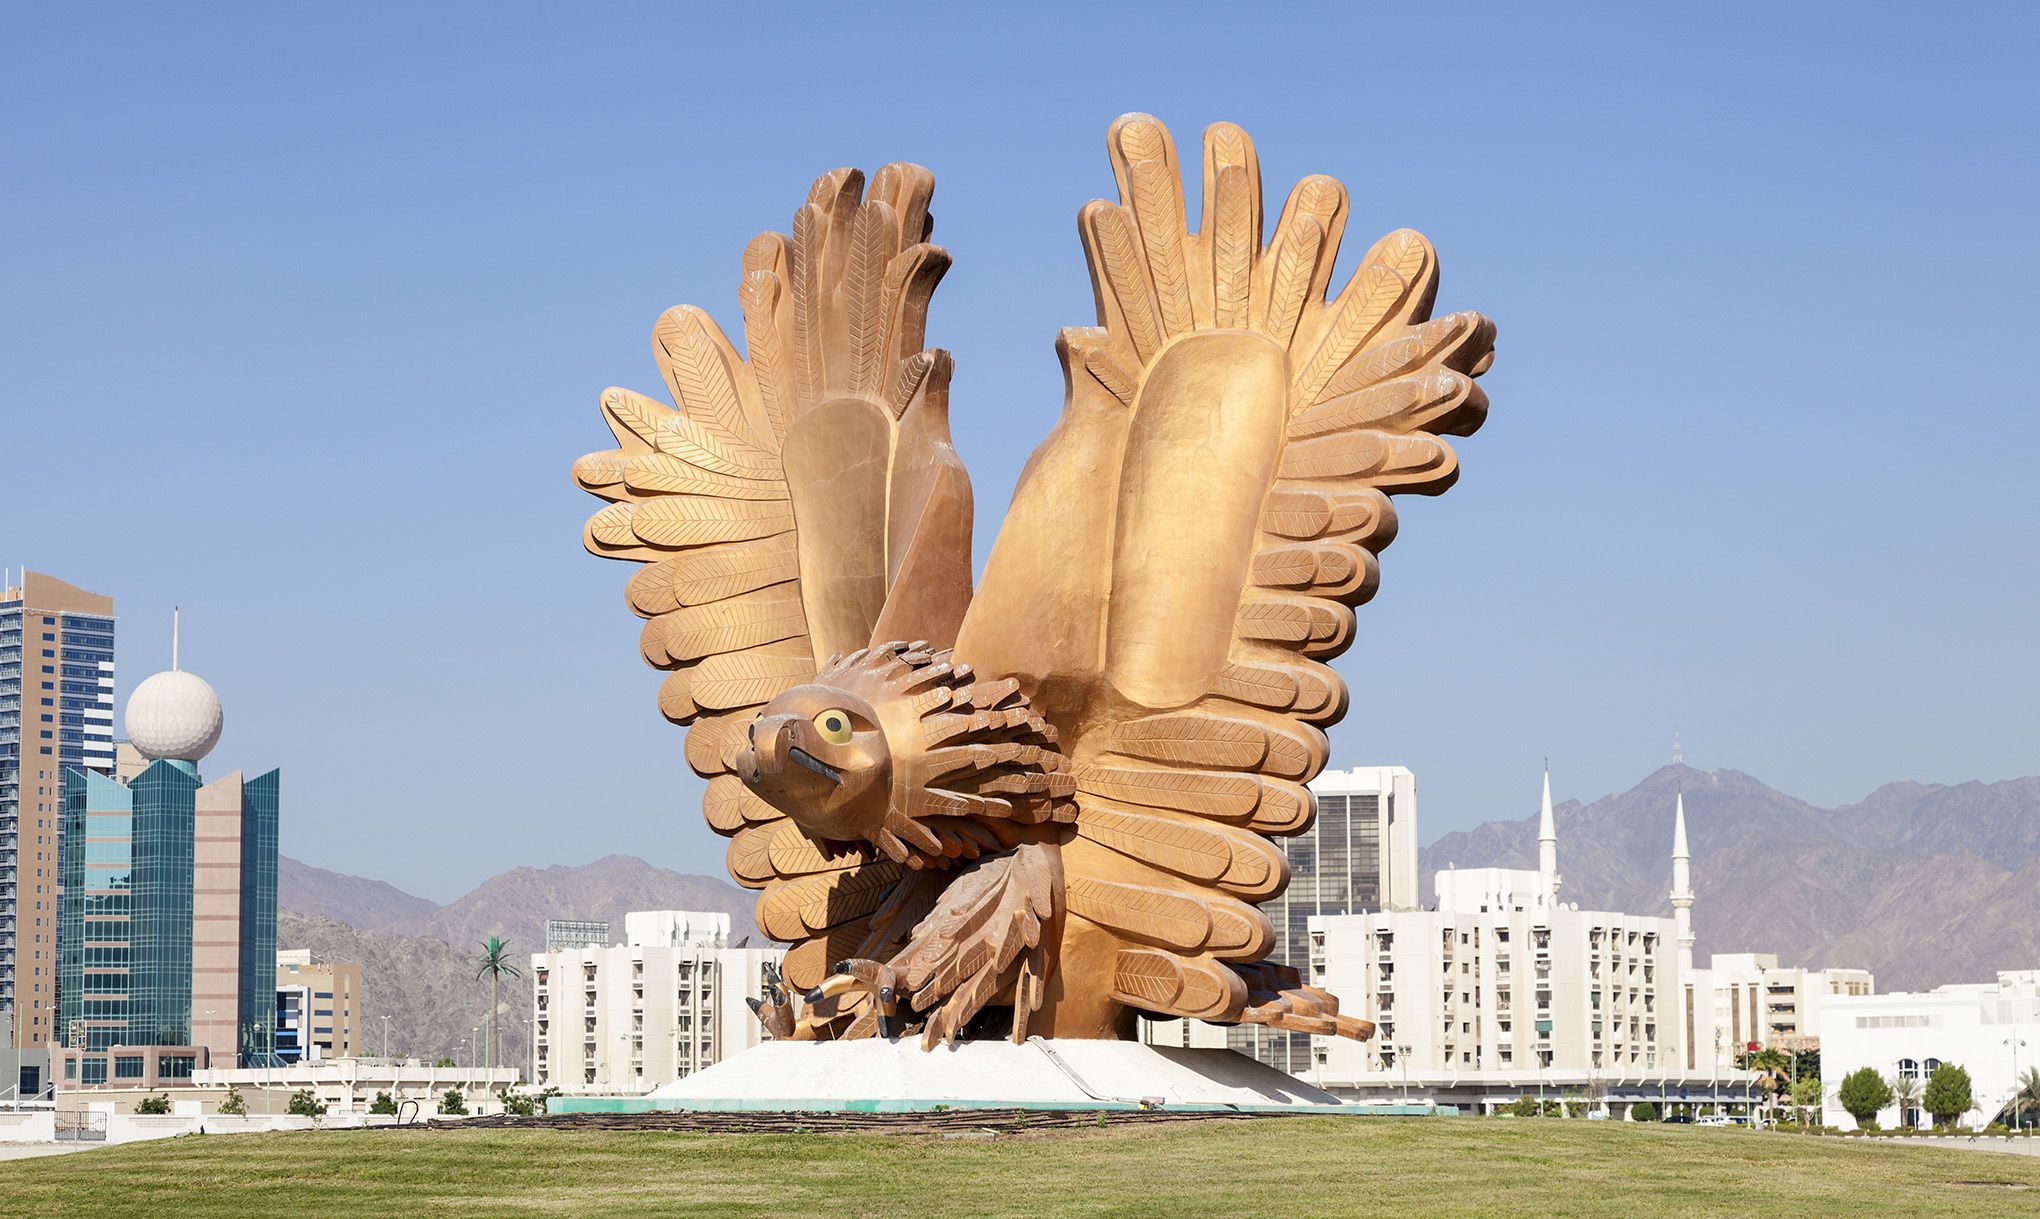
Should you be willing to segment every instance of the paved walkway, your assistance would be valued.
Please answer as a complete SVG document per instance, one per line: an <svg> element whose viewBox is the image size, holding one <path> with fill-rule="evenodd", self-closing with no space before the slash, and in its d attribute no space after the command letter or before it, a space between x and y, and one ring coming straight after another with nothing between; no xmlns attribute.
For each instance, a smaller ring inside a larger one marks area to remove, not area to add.
<svg viewBox="0 0 2040 1219"><path fill-rule="evenodd" d="M1949 1150L1983 1151L2034 1157L2040 1157L2040 1138L2022 1137L1983 1136L1972 1139L1966 1136L1948 1137L1864 1138L1849 1141L1892 1146L1918 1146Z"/></svg>
<svg viewBox="0 0 2040 1219"><path fill-rule="evenodd" d="M0 1161L16 1160L69 1153L106 1146L103 1142L58 1141L49 1143L0 1143Z"/></svg>

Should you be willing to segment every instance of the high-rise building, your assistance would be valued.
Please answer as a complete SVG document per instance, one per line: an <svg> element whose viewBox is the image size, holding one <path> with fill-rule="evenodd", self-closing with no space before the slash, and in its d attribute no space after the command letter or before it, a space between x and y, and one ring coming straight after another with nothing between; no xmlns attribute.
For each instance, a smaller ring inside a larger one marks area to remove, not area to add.
<svg viewBox="0 0 2040 1219"><path fill-rule="evenodd" d="M12 1049L45 1048L52 1038L58 979L60 845L67 772L110 771L113 765L112 719L115 669L113 601L39 573L23 571L17 581L0 579L0 1024Z"/></svg>
<svg viewBox="0 0 2040 1219"><path fill-rule="evenodd" d="M1274 926L1275 942L1268 959L1301 967L1306 960L1310 919L1388 909L1414 909L1418 903L1415 781L1412 771L1398 765L1324 771L1310 784L1317 810L1312 826L1301 834L1277 840L1289 863L1290 879L1282 895L1262 905ZM1310 1035L1242 1024L1228 1032L1226 1045L1285 1071L1300 1072L1311 1060Z"/></svg>
<svg viewBox="0 0 2040 1219"><path fill-rule="evenodd" d="M534 1057L532 1082L570 1092L643 1092L685 1076L761 1042L763 1029L745 1001L763 993L765 966L783 959L782 948L729 948L730 918L724 913L649 911L625 915L625 945L613 946L585 944L532 955Z"/></svg>
<svg viewBox="0 0 2040 1219"><path fill-rule="evenodd" d="M71 772L65 803L62 911L62 1020L57 1039L63 1046L65 1086L140 1084L185 1077L195 1068L257 1065L274 1060L278 771L247 780L238 772L205 784L197 767L217 742L223 722L219 701L208 682L180 668L173 636L173 668L141 682L128 701L126 725L131 745L150 764L129 782L88 770Z"/></svg>
<svg viewBox="0 0 2040 1219"><path fill-rule="evenodd" d="M282 950L276 953L275 987L276 1003L276 1050L278 1059L287 1063L354 1057L359 1053L357 1027L361 1012L362 971L359 963L315 962L309 950Z"/></svg>

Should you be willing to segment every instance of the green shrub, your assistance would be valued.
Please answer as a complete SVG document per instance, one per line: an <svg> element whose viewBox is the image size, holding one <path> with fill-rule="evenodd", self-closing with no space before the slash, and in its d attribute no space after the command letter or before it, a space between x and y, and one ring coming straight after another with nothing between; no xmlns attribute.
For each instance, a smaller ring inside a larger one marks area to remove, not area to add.
<svg viewBox="0 0 2040 1219"><path fill-rule="evenodd" d="M230 1087L221 1102L219 1108L219 1113L231 1116L246 1116L248 1112L245 1099L236 1087Z"/></svg>
<svg viewBox="0 0 2040 1219"><path fill-rule="evenodd" d="M135 1113L145 1115L167 1115L171 1113L171 1104L166 1095L156 1094L141 1098L135 1106Z"/></svg>
<svg viewBox="0 0 2040 1219"><path fill-rule="evenodd" d="M1539 1108L1537 1099L1530 1095L1524 1094L1506 1110L1517 1117L1534 1117L1538 1115Z"/></svg>
<svg viewBox="0 0 2040 1219"><path fill-rule="evenodd" d="M1640 1122L1654 1122L1658 1120L1659 1116L1656 1106L1648 1101L1637 1104L1631 1105L1629 1109L1629 1120Z"/></svg>
<svg viewBox="0 0 2040 1219"><path fill-rule="evenodd" d="M1922 1105L1933 1118L1936 1126L1944 1128L1950 1127L1974 1106L1970 1075L1961 1067L1951 1063L1944 1063L1936 1068L1928 1080L1922 1095Z"/></svg>
<svg viewBox="0 0 2040 1219"><path fill-rule="evenodd" d="M318 1118L322 1117L327 1113L329 1106L318 1099L315 1093L309 1089L300 1089L293 1092L289 1100L286 1112L291 1115Z"/></svg>
<svg viewBox="0 0 2040 1219"><path fill-rule="evenodd" d="M378 1091L369 1108L369 1113L373 1115L396 1115L398 1111L398 1105L390 1093L386 1091Z"/></svg>
<svg viewBox="0 0 2040 1219"><path fill-rule="evenodd" d="M454 1115L467 1115L469 1111L466 1104L464 1096L459 1088L450 1088L444 1094L438 1109L441 1114Z"/></svg>
<svg viewBox="0 0 2040 1219"><path fill-rule="evenodd" d="M1874 1068L1865 1066L1852 1072L1843 1079L1837 1094L1838 1104L1854 1118L1860 1127L1866 1130L1876 1130L1876 1114L1893 1103L1894 1091Z"/></svg>
<svg viewBox="0 0 2040 1219"><path fill-rule="evenodd" d="M1563 1111L1561 1104L1556 1100L1545 1100L1540 1107L1539 1116L1546 1117L1559 1117Z"/></svg>

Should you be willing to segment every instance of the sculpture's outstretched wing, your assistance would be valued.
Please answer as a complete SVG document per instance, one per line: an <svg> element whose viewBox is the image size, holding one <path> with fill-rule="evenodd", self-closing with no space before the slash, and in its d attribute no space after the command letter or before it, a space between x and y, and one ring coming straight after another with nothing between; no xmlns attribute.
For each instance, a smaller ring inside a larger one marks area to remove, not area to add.
<svg viewBox="0 0 2040 1219"><path fill-rule="evenodd" d="M1396 531L1390 493L1439 494L1456 478L1456 457L1439 435L1471 433L1487 407L1473 381L1490 363L1494 328L1474 313L1430 319L1437 278L1435 254L1421 235L1401 229L1374 243L1342 293L1325 298L1348 207L1342 185L1314 175L1297 186L1265 246L1257 160L1244 131L1222 123L1205 133L1203 224L1188 233L1175 146L1158 120L1134 114L1115 123L1109 141L1122 203L1091 202L1080 216L1101 325L1062 334L1069 399L1060 425L1029 463L956 649L986 675L1015 677L1073 756L1081 814L1063 860L1072 929L1117 940L1110 987L1119 1002L1153 1012L1365 1035L1326 995L1262 960L1274 937L1256 903L1282 892L1289 868L1273 837L1305 829L1314 811L1306 784L1326 763L1324 726L1343 714L1348 691L1325 661L1349 644L1355 607L1376 589L1376 555Z"/></svg>
<svg viewBox="0 0 2040 1219"><path fill-rule="evenodd" d="M947 413L950 354L922 348L928 303L950 259L928 240L933 176L919 166L893 163L877 171L867 196L858 170L840 169L818 179L794 218L792 236L764 233L745 249L740 295L748 360L741 357L708 314L688 305L669 310L655 325L652 348L678 412L628 389L608 389L601 406L619 447L581 457L572 470L577 485L612 502L588 520L584 542L594 554L647 564L628 582L627 602L645 621L640 647L648 664L668 671L658 702L664 716L688 727L686 758L710 782L704 808L711 827L734 838L728 862L739 883L768 890L760 905L760 926L775 939L821 938L876 911L901 869L858 850L813 843L727 772L758 705L812 674L827 657L894 636L950 643L970 598L971 499L967 477L950 444ZM794 985L814 985L806 965L819 949L786 963Z"/></svg>

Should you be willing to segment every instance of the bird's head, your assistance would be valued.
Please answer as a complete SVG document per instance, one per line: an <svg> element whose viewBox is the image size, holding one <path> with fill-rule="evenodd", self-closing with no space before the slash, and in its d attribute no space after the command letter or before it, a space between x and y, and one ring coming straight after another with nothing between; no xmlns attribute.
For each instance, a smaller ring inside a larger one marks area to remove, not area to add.
<svg viewBox="0 0 2040 1219"><path fill-rule="evenodd" d="M754 794L789 817L809 838L822 842L862 842L911 867L940 866L999 847L1002 838L983 823L1017 821L1030 825L1074 819L1074 779L1061 769L1053 728L1029 710L1013 679L977 683L968 664L952 664L947 650L930 650L925 643L894 642L835 657L808 682L785 690L765 705L749 727L748 744L734 757L735 772Z"/></svg>
<svg viewBox="0 0 2040 1219"><path fill-rule="evenodd" d="M736 773L755 794L790 817L812 839L841 841L873 841L883 823L889 799L893 760L879 712L867 698L841 685L819 681L788 688L770 701L750 726L748 745L735 757Z"/></svg>

